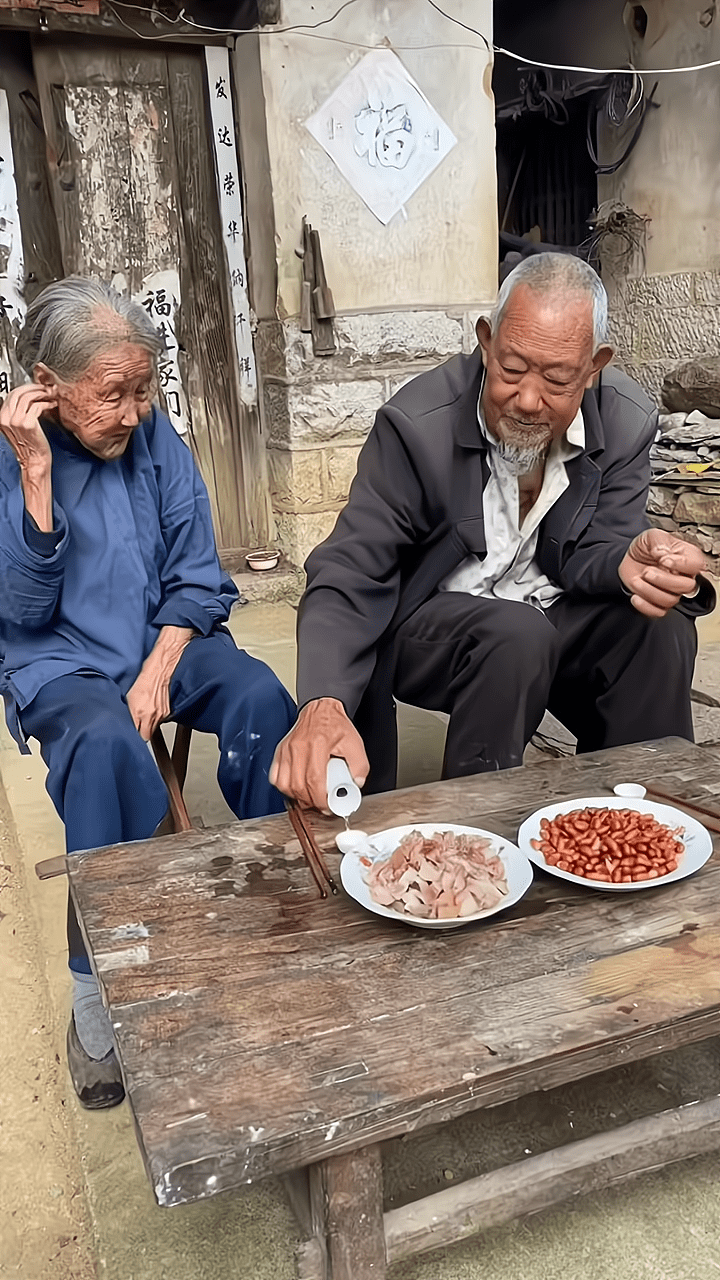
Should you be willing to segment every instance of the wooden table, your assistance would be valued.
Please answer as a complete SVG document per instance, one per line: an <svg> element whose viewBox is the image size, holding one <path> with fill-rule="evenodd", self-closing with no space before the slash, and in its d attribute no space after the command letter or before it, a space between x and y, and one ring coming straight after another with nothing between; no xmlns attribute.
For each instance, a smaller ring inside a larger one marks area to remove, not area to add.
<svg viewBox="0 0 720 1280"><path fill-rule="evenodd" d="M720 1145L720 1098L678 1108L523 1161L383 1214L381 1144L385 1139L720 1033L720 866L716 855L696 876L664 888L623 895L580 890L542 874L518 906L489 921L446 933L428 932L375 917L344 896L320 900L285 816L77 855L68 861L73 898L110 1008L143 1157L158 1203L170 1207L282 1173L307 1238L299 1269L306 1280L379 1280L394 1261L564 1198ZM479 825L514 839L521 819L552 800L604 794L619 780L657 783L679 795L720 805L720 751L665 740L391 793L363 801L359 825L370 831L410 821L452 821ZM318 819L318 841L331 852L337 821Z"/></svg>

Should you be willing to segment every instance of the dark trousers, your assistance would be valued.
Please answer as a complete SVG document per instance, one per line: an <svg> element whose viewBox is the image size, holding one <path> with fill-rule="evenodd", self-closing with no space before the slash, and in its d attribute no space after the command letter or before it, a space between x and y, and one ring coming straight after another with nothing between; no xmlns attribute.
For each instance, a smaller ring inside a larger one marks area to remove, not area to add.
<svg viewBox="0 0 720 1280"><path fill-rule="evenodd" d="M25 734L38 739L48 771L46 788L65 826L67 852L150 838L169 808L167 793L147 744L139 735L117 685L107 677L91 674L63 676L47 684L20 715ZM218 737L219 748L218 783L229 806L239 819L280 812L284 806L281 795L269 784L268 773L277 742L288 732L295 719L295 703L266 664L237 649L229 634L221 630L207 637L193 639L182 654L170 683L171 719ZM70 967L82 973L91 971L73 906L68 902L68 939Z"/></svg>
<svg viewBox="0 0 720 1280"><path fill-rule="evenodd" d="M465 593L439 593L426 602L399 630L395 641L393 694L403 702L450 714L443 770L446 778L521 765L524 749L548 709L577 737L579 753L666 736L693 739L690 692L697 641L694 622L675 609L662 619L646 619L625 600L581 601L562 598L544 612L522 603L478 598Z"/></svg>

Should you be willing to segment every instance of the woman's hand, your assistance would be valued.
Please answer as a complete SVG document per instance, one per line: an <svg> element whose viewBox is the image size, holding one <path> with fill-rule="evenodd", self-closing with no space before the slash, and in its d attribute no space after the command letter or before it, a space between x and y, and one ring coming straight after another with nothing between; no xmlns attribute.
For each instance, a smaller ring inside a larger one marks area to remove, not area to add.
<svg viewBox="0 0 720 1280"><path fill-rule="evenodd" d="M27 511L41 531L52 532L53 524L51 474L52 470L52 456L49 444L40 424L40 418L57 406L55 392L37 384L30 384L15 389L7 396L0 408L0 430L7 440L19 463L25 504Z"/></svg>

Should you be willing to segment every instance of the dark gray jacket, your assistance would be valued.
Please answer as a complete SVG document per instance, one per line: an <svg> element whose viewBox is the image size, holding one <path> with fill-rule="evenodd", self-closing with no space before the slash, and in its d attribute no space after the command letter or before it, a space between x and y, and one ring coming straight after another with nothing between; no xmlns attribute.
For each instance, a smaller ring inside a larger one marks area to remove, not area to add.
<svg viewBox="0 0 720 1280"><path fill-rule="evenodd" d="M340 699L361 730L372 759L370 736L392 733L390 641L397 628L436 591L440 581L470 553L486 554L482 494L489 475L485 443L476 418L483 368L478 350L470 356L459 356L408 383L380 410L360 456L349 500L329 538L312 552L306 564L308 583L299 613L298 705L324 695ZM633 537L648 525L645 515L650 474L649 451L657 430L657 410L641 387L618 369L605 369L594 389L585 393L582 404L586 441L585 452L566 463L570 484L540 524L536 559L544 573L571 595L619 597L623 592L617 569Z"/></svg>

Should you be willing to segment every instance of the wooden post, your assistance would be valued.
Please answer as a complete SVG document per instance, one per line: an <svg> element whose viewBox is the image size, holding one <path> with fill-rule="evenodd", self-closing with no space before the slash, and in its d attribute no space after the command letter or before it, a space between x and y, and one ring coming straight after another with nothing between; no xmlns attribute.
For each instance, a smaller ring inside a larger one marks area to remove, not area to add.
<svg viewBox="0 0 720 1280"><path fill-rule="evenodd" d="M323 1162L321 1175L325 1193L326 1226L330 1267L329 1280L386 1280L386 1260L383 1211L382 1169L380 1146L376 1144L351 1153L337 1155Z"/></svg>

